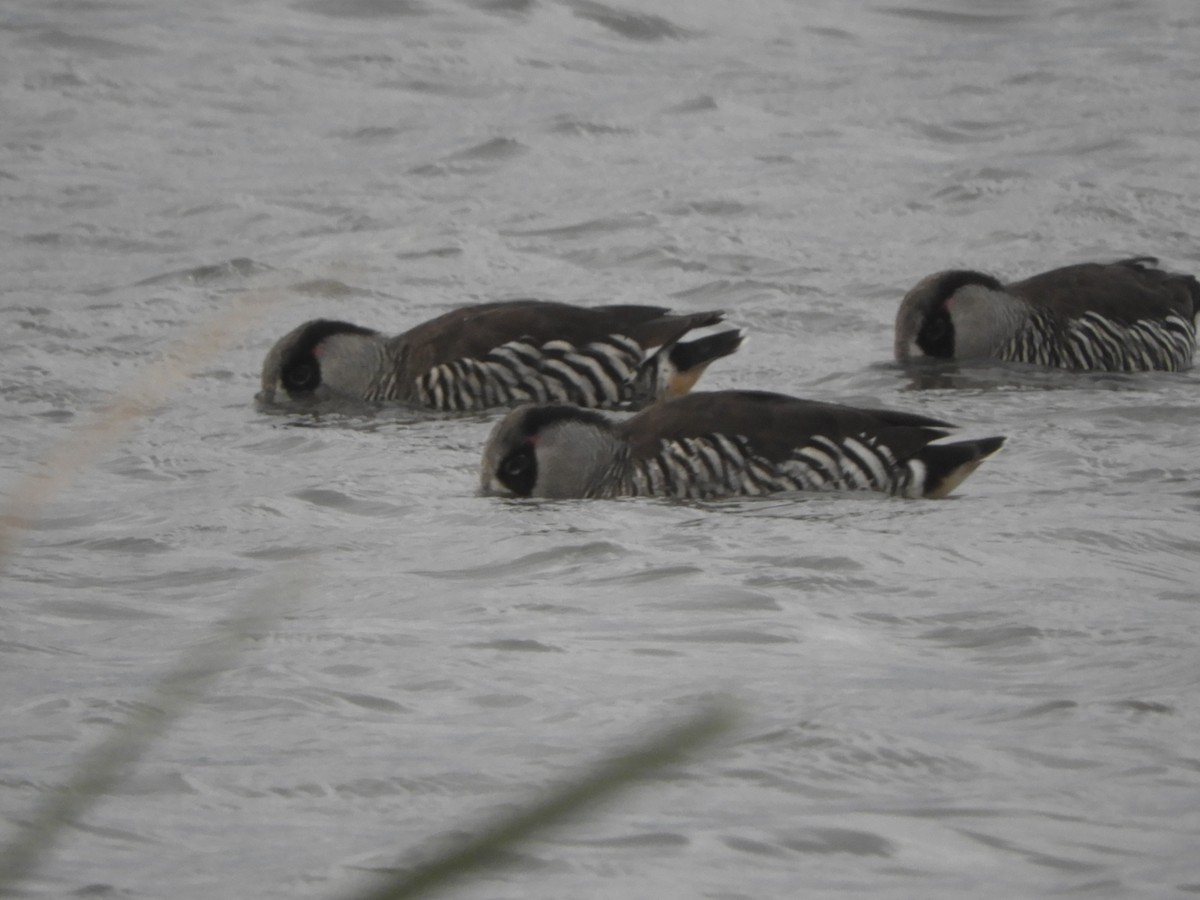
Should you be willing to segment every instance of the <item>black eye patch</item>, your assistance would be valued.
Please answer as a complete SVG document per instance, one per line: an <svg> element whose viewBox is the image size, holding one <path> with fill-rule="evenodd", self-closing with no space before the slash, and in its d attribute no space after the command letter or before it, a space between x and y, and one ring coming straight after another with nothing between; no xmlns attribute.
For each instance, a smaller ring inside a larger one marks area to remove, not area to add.
<svg viewBox="0 0 1200 900"><path fill-rule="evenodd" d="M286 363L281 372L281 382L289 394L311 392L320 384L321 379L319 366L315 358L299 358Z"/></svg>
<svg viewBox="0 0 1200 900"><path fill-rule="evenodd" d="M948 310L944 306L940 306L927 316L916 339L916 343L925 354L934 358L947 359L953 358L955 350L955 330Z"/></svg>
<svg viewBox="0 0 1200 900"><path fill-rule="evenodd" d="M934 288L935 306L926 317L916 338L917 345L926 355L941 359L950 359L954 357L956 335L952 319L946 305L959 290L971 286L978 286L990 291L1000 292L1004 290L1003 284L993 276L973 270L953 270L942 273Z"/></svg>
<svg viewBox="0 0 1200 900"><path fill-rule="evenodd" d="M335 334L375 335L377 331L345 322L329 320L314 320L305 327L282 362L280 372L280 379L289 396L295 397L311 393L321 384L321 371L316 349L324 341Z"/></svg>
<svg viewBox="0 0 1200 900"><path fill-rule="evenodd" d="M499 465L497 476L500 482L517 496L526 497L531 495L537 481L537 462L533 440L526 440L504 458Z"/></svg>

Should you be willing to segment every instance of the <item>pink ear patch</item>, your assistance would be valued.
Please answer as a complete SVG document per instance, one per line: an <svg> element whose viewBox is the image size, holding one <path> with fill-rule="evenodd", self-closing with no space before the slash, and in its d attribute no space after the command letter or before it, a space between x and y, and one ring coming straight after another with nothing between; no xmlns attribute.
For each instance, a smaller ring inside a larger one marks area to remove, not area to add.
<svg viewBox="0 0 1200 900"><path fill-rule="evenodd" d="M314 356L319 358L323 355L324 351L323 343L318 343L312 348L312 352Z"/></svg>
<svg viewBox="0 0 1200 900"><path fill-rule="evenodd" d="M956 295L952 295L951 297L947 298L942 307L948 311L954 307L956 299Z"/></svg>
<svg viewBox="0 0 1200 900"><path fill-rule="evenodd" d="M532 446L536 446L540 442L541 438L540 434L531 435L526 438L526 443Z"/></svg>

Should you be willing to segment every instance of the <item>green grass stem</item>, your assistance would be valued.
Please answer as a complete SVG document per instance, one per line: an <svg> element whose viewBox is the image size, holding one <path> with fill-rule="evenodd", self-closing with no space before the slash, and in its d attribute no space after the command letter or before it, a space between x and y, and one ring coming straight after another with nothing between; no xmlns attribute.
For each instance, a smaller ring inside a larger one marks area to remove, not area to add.
<svg viewBox="0 0 1200 900"><path fill-rule="evenodd" d="M631 749L605 759L577 778L550 791L539 800L515 812L506 812L481 828L474 837L456 843L434 858L398 874L371 888L347 896L346 900L402 900L427 895L457 880L503 862L503 853L524 839L629 787L652 771L675 762L713 740L732 726L733 714L727 705L717 704L695 713L679 724L656 733Z"/></svg>

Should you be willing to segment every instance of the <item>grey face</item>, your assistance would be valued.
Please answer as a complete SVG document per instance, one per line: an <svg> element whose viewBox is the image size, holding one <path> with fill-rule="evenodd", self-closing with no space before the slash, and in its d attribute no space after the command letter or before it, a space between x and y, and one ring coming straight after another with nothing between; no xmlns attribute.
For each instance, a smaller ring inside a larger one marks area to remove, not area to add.
<svg viewBox="0 0 1200 900"><path fill-rule="evenodd" d="M973 344L992 341L991 323L986 320L990 301L983 298L996 297L999 304L1006 296L1003 285L992 276L971 270L954 270L937 273L924 279L907 294L902 303L897 317L895 351L899 361L923 357L944 360L962 358L964 349L972 350L968 355L977 355ZM965 336L959 334L960 318L983 334L974 333L971 327Z"/></svg>
<svg viewBox="0 0 1200 900"><path fill-rule="evenodd" d="M565 498L588 496L590 490L596 486L597 475L613 460L618 444L609 421L602 415L590 410L564 405L526 406L514 410L498 423L485 446L481 471L481 488L486 492L520 497Z"/></svg>
<svg viewBox="0 0 1200 900"><path fill-rule="evenodd" d="M336 394L353 395L343 387L362 379L356 378L352 360L349 369L337 350L344 348L346 338L377 338L377 333L370 329L344 322L327 320L313 320L299 327L278 341L265 358L262 374L262 391L258 398L267 402L283 398L276 396L282 391L291 400L313 399L324 386ZM369 368L369 364L364 360L359 369Z"/></svg>

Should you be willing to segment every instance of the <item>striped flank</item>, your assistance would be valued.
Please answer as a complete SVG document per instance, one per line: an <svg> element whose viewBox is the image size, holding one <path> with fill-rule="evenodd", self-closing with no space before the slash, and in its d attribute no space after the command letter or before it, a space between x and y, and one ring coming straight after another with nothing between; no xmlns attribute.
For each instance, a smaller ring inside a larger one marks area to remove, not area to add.
<svg viewBox="0 0 1200 900"><path fill-rule="evenodd" d="M914 499L923 495L926 464L915 458L899 466L891 451L866 434L837 440L818 435L778 464L752 452L749 440L744 437L712 434L665 442L654 456L630 461L625 477L618 483L604 485L603 496L664 496L682 499L703 499L731 495L761 495L780 491L873 490Z"/></svg>
<svg viewBox="0 0 1200 900"><path fill-rule="evenodd" d="M631 399L632 387L643 363L643 352L637 343L622 335L612 335L579 347L559 339L536 346L526 340L511 341L490 351L483 360L464 359L436 366L417 379L417 399L423 405L442 411L459 411L529 402L565 402L592 408L615 407Z"/></svg>
<svg viewBox="0 0 1200 900"><path fill-rule="evenodd" d="M1170 315L1161 320L1147 319L1124 323L1088 311L1077 319L1070 320L1065 327L1044 314L1034 314L1025 327L999 350L998 357L1003 360L1074 369L1136 372L1157 370L1184 371L1191 366L1196 347L1195 323L1176 315Z"/></svg>

